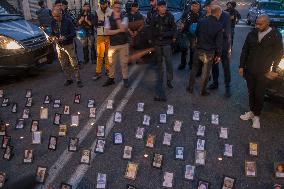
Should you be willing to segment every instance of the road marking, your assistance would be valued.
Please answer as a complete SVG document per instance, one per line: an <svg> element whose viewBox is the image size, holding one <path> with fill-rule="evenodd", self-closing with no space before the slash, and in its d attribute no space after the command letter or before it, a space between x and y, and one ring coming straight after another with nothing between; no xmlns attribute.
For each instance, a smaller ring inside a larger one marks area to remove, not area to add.
<svg viewBox="0 0 284 189"><path fill-rule="evenodd" d="M108 120L106 124L106 139L111 130L114 126L115 125L114 120L114 116L115 112L122 112L127 104L129 100L133 94L138 85L142 78L145 72L145 68L139 75L136 79L133 84L124 97L121 101L121 102L114 112L112 114ZM84 176L87 172L90 166L89 165L81 164L80 165L76 167L78 168L76 170L70 178L68 182L73 187L71 188L76 189L79 184ZM91 160L92 162L95 158L97 154L94 152L96 145L97 140L96 138L91 146Z"/></svg>
<svg viewBox="0 0 284 189"><path fill-rule="evenodd" d="M98 110L97 113L96 118L92 119L89 119L89 120L86 125L82 128L77 136L75 136L79 138L79 145L83 142L86 137L94 127L91 125L93 125L98 121L105 111L106 109L108 99L109 100L114 100L119 91L121 90L123 86L123 82L121 81L115 88L111 93L105 100ZM36 189L48 189L49 185L55 180L65 165L71 158L73 156L74 152L69 152L67 148L60 156L57 160L50 168L48 172L49 174L46 181L44 185L37 186ZM135 65L134 66L130 71L129 76L130 76L137 70L139 66Z"/></svg>

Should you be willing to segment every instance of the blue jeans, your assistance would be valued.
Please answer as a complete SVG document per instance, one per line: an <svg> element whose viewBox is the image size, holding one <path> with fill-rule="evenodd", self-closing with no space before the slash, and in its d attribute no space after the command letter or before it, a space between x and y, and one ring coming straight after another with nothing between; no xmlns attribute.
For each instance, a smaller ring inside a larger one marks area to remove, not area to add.
<svg viewBox="0 0 284 189"><path fill-rule="evenodd" d="M155 46L155 51L157 63L156 73L157 77L156 82L156 92L157 96L165 98L166 97L165 90L163 83L164 73L163 58L165 59L165 63L167 79L168 81L172 81L173 79L173 73L172 54L172 50L170 45L165 45L167 46Z"/></svg>

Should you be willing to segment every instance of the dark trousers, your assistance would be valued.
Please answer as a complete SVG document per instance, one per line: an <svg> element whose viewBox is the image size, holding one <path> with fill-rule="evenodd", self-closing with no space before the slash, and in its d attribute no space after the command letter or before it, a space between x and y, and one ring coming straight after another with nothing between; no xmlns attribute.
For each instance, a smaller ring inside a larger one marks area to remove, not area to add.
<svg viewBox="0 0 284 189"><path fill-rule="evenodd" d="M245 74L245 78L247 82L247 84L249 95L249 103L250 109L254 114L255 116L259 116L263 107L265 92L267 85L269 81L264 75L265 74Z"/></svg>
<svg viewBox="0 0 284 189"><path fill-rule="evenodd" d="M168 81L172 81L173 79L173 70L172 59L172 50L170 45L165 45L167 46L156 46L155 49L155 53L157 62L157 66L156 70L157 74L156 87L156 94L160 97L165 97L165 91L163 83L164 74L164 70L163 57L165 61L166 73L167 79Z"/></svg>
<svg viewBox="0 0 284 189"><path fill-rule="evenodd" d="M84 62L87 63L89 62L89 51L91 55L91 62L94 63L95 63L96 58L96 54L94 42L94 37L95 36L92 35L88 36L83 39L81 39L82 46L83 46Z"/></svg>
<svg viewBox="0 0 284 189"><path fill-rule="evenodd" d="M231 30L231 47L233 47L234 36L235 32L235 27L232 27Z"/></svg>
<svg viewBox="0 0 284 189"><path fill-rule="evenodd" d="M221 60L224 73L225 88L226 87L230 87L231 78L230 65L230 55L228 50L222 52ZM213 64L212 69L213 83L217 85L218 85L219 73L219 64Z"/></svg>
<svg viewBox="0 0 284 189"><path fill-rule="evenodd" d="M202 67L201 84L201 92L205 91L208 82L211 69L212 65L214 61L214 53L210 52L207 52L202 50L196 49L193 60L192 70L190 74L189 83L189 88L193 88L195 81L196 76L201 67Z"/></svg>
<svg viewBox="0 0 284 189"><path fill-rule="evenodd" d="M192 68L193 60L194 53L196 46L196 39L195 37L191 37L189 40L190 44L190 51L189 53L190 57L189 57L190 59L188 63L190 68ZM188 52L187 50L185 51L181 51L181 65L187 66L185 65L187 64L186 57Z"/></svg>

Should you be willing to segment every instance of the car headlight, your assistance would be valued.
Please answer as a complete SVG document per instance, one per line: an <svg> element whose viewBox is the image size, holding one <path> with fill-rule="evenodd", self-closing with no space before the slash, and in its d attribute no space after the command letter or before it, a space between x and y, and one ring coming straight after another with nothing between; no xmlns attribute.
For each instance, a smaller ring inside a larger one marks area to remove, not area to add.
<svg viewBox="0 0 284 189"><path fill-rule="evenodd" d="M282 58L278 66L281 70L284 70L284 58Z"/></svg>
<svg viewBox="0 0 284 189"><path fill-rule="evenodd" d="M13 39L5 36L0 35L0 49L14 50L18 49L22 49L23 47L23 46Z"/></svg>

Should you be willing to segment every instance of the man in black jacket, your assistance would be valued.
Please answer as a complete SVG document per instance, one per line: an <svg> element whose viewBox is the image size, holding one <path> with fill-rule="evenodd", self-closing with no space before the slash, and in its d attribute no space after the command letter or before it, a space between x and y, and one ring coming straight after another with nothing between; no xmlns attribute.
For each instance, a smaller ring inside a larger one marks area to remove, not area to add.
<svg viewBox="0 0 284 189"><path fill-rule="evenodd" d="M189 85L187 89L189 93L193 93L193 88L196 76L199 69L203 64L202 72L201 91L200 95L204 96L210 95L206 90L206 88L208 81L209 76L213 62L217 64L220 60L221 55L222 51L222 42L223 38L222 25L218 21L221 15L222 11L220 7L216 5L212 5L211 10L211 15L205 18L200 20L197 26L196 32L197 38L197 44L193 60L193 66L192 70L190 74Z"/></svg>
<svg viewBox="0 0 284 189"><path fill-rule="evenodd" d="M52 11L45 6L45 2L42 0L40 0L38 3L38 4L40 7L40 8L36 13L38 17L39 23L40 26L45 28L50 27L51 27L52 16L51 12Z"/></svg>
<svg viewBox="0 0 284 189"><path fill-rule="evenodd" d="M259 16L256 22L256 28L248 34L243 47L240 59L239 74L246 79L249 93L249 101L250 111L240 116L241 120L248 120L252 119L253 123L252 128L260 128L260 123L259 118L263 106L264 98L266 87L270 78L277 75L276 70L283 54L283 50L282 37L278 30L272 29L269 25L269 18L266 14L261 16Z"/></svg>
<svg viewBox="0 0 284 189"><path fill-rule="evenodd" d="M157 65L157 73L156 94L155 101L166 101L166 97L165 92L163 85L164 70L163 67L163 58L164 56L166 66L167 74L167 85L169 88L173 88L172 82L173 76L172 53L171 44L175 41L176 37L176 26L175 22L174 17L171 13L167 11L167 7L166 2L162 0L158 4L158 14L153 17L151 21L152 38L155 48L156 57Z"/></svg>
<svg viewBox="0 0 284 189"><path fill-rule="evenodd" d="M157 4L157 0L150 0L150 4L151 8L147 13L146 22L147 25L150 25L153 17L158 14Z"/></svg>
<svg viewBox="0 0 284 189"><path fill-rule="evenodd" d="M241 19L241 15L240 14L236 9L236 7L237 3L235 1L231 1L226 4L228 9L224 10L230 14L231 24L231 46L232 48L233 44L235 26L239 21Z"/></svg>
<svg viewBox="0 0 284 189"><path fill-rule="evenodd" d="M222 11L221 17L220 17L219 21L221 24L223 28L223 41L222 50L221 61L223 69L224 74L225 90L225 97L230 97L231 95L230 85L231 79L230 64L230 60L231 40L231 22L229 13ZM212 69L213 83L208 87L212 90L214 90L218 89L219 81L218 83L219 77L219 64L213 64ZM216 0L214 0L210 3L209 8L209 10L211 5L219 5L219 2Z"/></svg>
<svg viewBox="0 0 284 189"><path fill-rule="evenodd" d="M72 72L74 73L77 80L77 86L79 87L83 87L80 76L79 68L75 52L74 43L74 39L76 35L75 30L75 28L72 22L68 18L64 17L63 18L62 11L59 9L54 9L52 13L54 19L53 20L51 24L51 26L52 32L50 37L52 41L56 44L56 48L58 56L59 61L64 72L67 78L67 79L64 85L67 86L71 85L73 83L72 76ZM71 72L70 65L73 69Z"/></svg>
<svg viewBox="0 0 284 189"><path fill-rule="evenodd" d="M80 40L83 46L84 62L86 65L89 61L89 49L90 51L92 64L95 64L95 60L96 56L95 54L94 37L94 29L96 22L96 17L92 12L91 14L91 9L90 4L86 2L83 6L83 10L82 12L78 17L78 21L77 25L78 25L80 30L86 33L86 36L83 36Z"/></svg>
<svg viewBox="0 0 284 189"><path fill-rule="evenodd" d="M190 57L189 64L188 62L190 68L192 67L194 50L196 46L196 37L195 32L196 26L199 20L201 19L202 15L200 9L200 5L197 1L193 1L191 4L191 6L190 10L186 10L183 14L181 18L182 24L182 33L186 35L188 37L190 44ZM178 68L179 70L183 70L187 64L187 62L186 58L188 49L184 49L181 53L181 62Z"/></svg>

